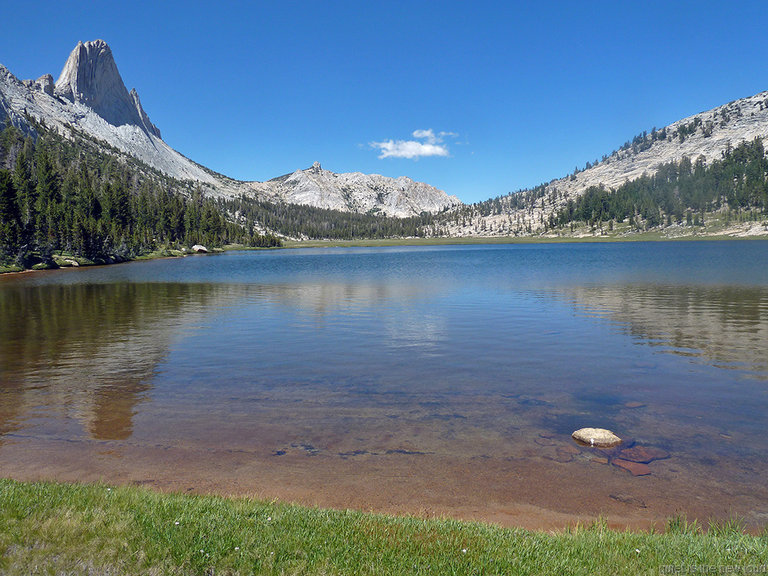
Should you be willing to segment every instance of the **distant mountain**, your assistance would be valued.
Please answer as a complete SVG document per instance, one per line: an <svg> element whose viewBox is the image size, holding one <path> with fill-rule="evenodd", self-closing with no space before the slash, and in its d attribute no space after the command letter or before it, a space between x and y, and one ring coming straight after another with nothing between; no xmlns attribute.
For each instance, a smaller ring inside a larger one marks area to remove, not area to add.
<svg viewBox="0 0 768 576"><path fill-rule="evenodd" d="M686 155L693 163L701 157L705 163L718 159L727 148L732 148L745 141L750 141L757 137L768 138L768 92L762 92L677 121L662 129L640 134L603 160L573 175L550 182L548 188L564 193L578 195L591 186L602 185L608 188L615 188L627 181L633 180L644 174L654 174L659 165L679 160Z"/></svg>
<svg viewBox="0 0 768 576"><path fill-rule="evenodd" d="M265 182L240 182L208 170L180 154L162 140L160 131L150 120L143 108L136 90L127 91L118 70L111 49L102 39L78 44L70 55L55 85L50 73L35 80L19 80L4 66L0 65L0 124L7 116L16 127L26 132L35 131L29 117L66 135L74 130L83 133L120 151L173 178L199 183L211 195L230 197L246 194L261 200L293 203L350 212L403 217L418 215L423 212L434 213L459 205L459 200L434 187L404 177L396 178L356 173L338 174L321 169L317 163L311 168Z"/></svg>
<svg viewBox="0 0 768 576"><path fill-rule="evenodd" d="M768 141L768 92L762 92L677 121L663 128L639 134L615 151L565 177L553 180L538 187L457 209L464 217L454 218L447 230L448 234L457 236L525 234L541 233L546 230L551 217L566 208L569 201L575 201L591 188L598 187L614 190L645 175L652 176L665 164L680 162L683 158L706 166L722 158L725 152L736 148L739 144L759 138Z"/></svg>
<svg viewBox="0 0 768 576"><path fill-rule="evenodd" d="M116 66L109 46L100 40L84 44L80 41L70 55L54 87L53 95L75 103L80 103L89 108L112 125L119 126L126 124L134 125L161 139L160 131L151 122L142 107L135 89L128 93Z"/></svg>
<svg viewBox="0 0 768 576"><path fill-rule="evenodd" d="M370 214L381 213L389 216L406 217L424 212L435 213L460 204L458 199L424 183L416 182L407 177L391 178L375 174L368 175L356 172L339 174L324 169L316 161L310 168L302 170L261 183L257 182L249 183L250 187L258 193L274 200L329 209Z"/></svg>

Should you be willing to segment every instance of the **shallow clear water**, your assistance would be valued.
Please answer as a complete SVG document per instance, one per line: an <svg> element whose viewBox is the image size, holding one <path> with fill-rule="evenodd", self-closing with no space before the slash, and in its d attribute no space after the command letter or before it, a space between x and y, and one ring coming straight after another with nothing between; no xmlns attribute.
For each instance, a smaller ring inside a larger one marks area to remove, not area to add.
<svg viewBox="0 0 768 576"><path fill-rule="evenodd" d="M768 523L768 425L768 243L726 242L516 245L294 250L232 253L86 269L0 277L0 462L4 475L148 483L167 488L246 493L327 505L453 515L532 525L547 525L602 513L620 523L647 522L681 511L704 518L737 512L755 524ZM650 475L636 477L611 464L617 455L574 445L569 434L583 426L609 427L631 444L664 449L671 456L648 463Z"/></svg>

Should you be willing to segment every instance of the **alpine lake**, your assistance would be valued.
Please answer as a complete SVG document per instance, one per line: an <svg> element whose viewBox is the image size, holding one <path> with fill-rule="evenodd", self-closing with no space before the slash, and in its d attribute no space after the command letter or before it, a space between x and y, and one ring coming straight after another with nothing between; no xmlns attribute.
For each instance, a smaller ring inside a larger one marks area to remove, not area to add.
<svg viewBox="0 0 768 576"><path fill-rule="evenodd" d="M680 513L703 522L737 516L755 530L768 523L768 241L703 241L334 248L239 252L0 276L0 476L18 479L141 484L168 491L244 495L327 507L470 519L538 529L556 529L602 516L613 526L645 529ZM581 427L609 428L624 440L618 448L604 449L577 444L570 435Z"/></svg>

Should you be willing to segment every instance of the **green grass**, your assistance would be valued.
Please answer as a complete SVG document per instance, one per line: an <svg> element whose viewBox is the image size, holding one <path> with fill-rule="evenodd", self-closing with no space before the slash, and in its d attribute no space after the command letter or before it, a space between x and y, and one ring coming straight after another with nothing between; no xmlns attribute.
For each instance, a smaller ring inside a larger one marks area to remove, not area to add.
<svg viewBox="0 0 768 576"><path fill-rule="evenodd" d="M543 240L533 237L453 237L449 238L436 237L432 238L398 238L376 239L336 240L287 240L283 242L285 248L330 247L373 247L426 245L451 245L474 244L497 244L541 242Z"/></svg>
<svg viewBox="0 0 768 576"><path fill-rule="evenodd" d="M139 261L144 260L150 260L164 258L168 258L181 257L185 255L185 251L164 247L151 252L146 253L132 258Z"/></svg>
<svg viewBox="0 0 768 576"><path fill-rule="evenodd" d="M13 264L6 264L0 263L0 274L7 273L16 272L20 272L24 269L17 265Z"/></svg>
<svg viewBox="0 0 768 576"><path fill-rule="evenodd" d="M551 243L622 242L677 241L768 240L768 236L745 237L741 238L725 235L694 235L674 237L665 236L662 232L655 230L640 232L625 235L615 234L607 234L603 236L536 236L516 237L512 236L494 237L410 238L383 239L335 240L284 240L284 248L373 247L402 246L458 245L497 244L547 244Z"/></svg>
<svg viewBox="0 0 768 576"><path fill-rule="evenodd" d="M511 236L501 236L497 237L447 237L411 238L369 239L345 240L284 240L284 248L344 247L371 247L404 246L455 245L506 244L574 243L579 242L608 242L640 240L647 240L648 238L636 236L630 237L608 236L580 237L564 236L560 237L532 236L519 237Z"/></svg>
<svg viewBox="0 0 768 576"><path fill-rule="evenodd" d="M745 535L738 522L726 523L707 533L681 519L673 520L665 534L608 530L604 521L555 533L535 532L453 520L431 520L309 508L247 499L156 493L143 488L47 483L23 483L0 479L0 574L29 574L377 574L664 574L665 566L720 567L725 570L768 564L768 536Z"/></svg>

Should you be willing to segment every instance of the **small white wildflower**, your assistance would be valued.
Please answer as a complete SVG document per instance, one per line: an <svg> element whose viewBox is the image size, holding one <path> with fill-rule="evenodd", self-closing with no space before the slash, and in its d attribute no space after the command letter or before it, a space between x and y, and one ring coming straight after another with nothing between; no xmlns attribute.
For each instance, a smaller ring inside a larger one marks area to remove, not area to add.
<svg viewBox="0 0 768 576"><path fill-rule="evenodd" d="M235 551L239 551L240 549L239 547L235 547L234 549Z"/></svg>
<svg viewBox="0 0 768 576"><path fill-rule="evenodd" d="M204 550L201 549L199 552L202 554L203 552L204 554Z"/></svg>
<svg viewBox="0 0 768 576"><path fill-rule="evenodd" d="M173 524L178 525L181 523L179 521L174 521L176 522Z"/></svg>
<svg viewBox="0 0 768 576"><path fill-rule="evenodd" d="M465 548L460 551L465 554L467 553L467 549Z"/></svg>
<svg viewBox="0 0 768 576"><path fill-rule="evenodd" d="M639 549L635 549L635 552L639 554L640 552L640 550Z"/></svg>
<svg viewBox="0 0 768 576"><path fill-rule="evenodd" d="M267 521L271 521L272 519L272 517L271 516L267 518Z"/></svg>
<svg viewBox="0 0 768 576"><path fill-rule="evenodd" d="M105 489L109 492L110 490L111 492L111 488L110 488Z"/></svg>

